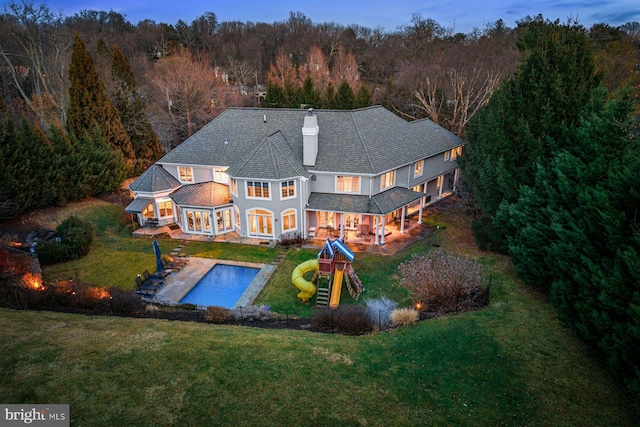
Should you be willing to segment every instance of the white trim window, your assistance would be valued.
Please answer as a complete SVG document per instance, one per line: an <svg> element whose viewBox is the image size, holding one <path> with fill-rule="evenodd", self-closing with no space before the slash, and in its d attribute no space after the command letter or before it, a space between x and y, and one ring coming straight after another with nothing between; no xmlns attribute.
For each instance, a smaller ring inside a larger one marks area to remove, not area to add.
<svg viewBox="0 0 640 427"><path fill-rule="evenodd" d="M289 180L281 182L281 194L280 199L283 200L294 198L296 197L295 185L295 181L293 180Z"/></svg>
<svg viewBox="0 0 640 427"><path fill-rule="evenodd" d="M231 178L231 193L236 196L238 196L238 192L237 181L235 178Z"/></svg>
<svg viewBox="0 0 640 427"><path fill-rule="evenodd" d="M297 211L294 209L290 209L282 212L282 233L291 232L297 230Z"/></svg>
<svg viewBox="0 0 640 427"><path fill-rule="evenodd" d="M172 217L173 215L173 204L171 200L169 199L164 199L166 200L161 200L157 202L159 217Z"/></svg>
<svg viewBox="0 0 640 427"><path fill-rule="evenodd" d="M393 170L386 173L381 176L381 190L383 190L394 186L395 184L395 170Z"/></svg>
<svg viewBox="0 0 640 427"><path fill-rule="evenodd" d="M194 182L193 175L193 168L191 167L180 166L178 169L179 169L179 181L185 183L192 183Z"/></svg>
<svg viewBox="0 0 640 427"><path fill-rule="evenodd" d="M336 176L336 193L360 193L360 181L359 176Z"/></svg>
<svg viewBox="0 0 640 427"><path fill-rule="evenodd" d="M423 175L424 169L424 160L420 160L416 162L415 161L414 170L414 177L418 177Z"/></svg>
<svg viewBox="0 0 640 427"><path fill-rule="evenodd" d="M450 150L447 150L444 154L444 160L447 161L450 159L450 152L451 154Z"/></svg>
<svg viewBox="0 0 640 427"><path fill-rule="evenodd" d="M247 198L258 199L270 199L270 186L269 182L263 181L246 181Z"/></svg>
<svg viewBox="0 0 640 427"><path fill-rule="evenodd" d="M229 178L227 174L222 170L218 169L214 169L214 181L220 183L226 184L229 182Z"/></svg>

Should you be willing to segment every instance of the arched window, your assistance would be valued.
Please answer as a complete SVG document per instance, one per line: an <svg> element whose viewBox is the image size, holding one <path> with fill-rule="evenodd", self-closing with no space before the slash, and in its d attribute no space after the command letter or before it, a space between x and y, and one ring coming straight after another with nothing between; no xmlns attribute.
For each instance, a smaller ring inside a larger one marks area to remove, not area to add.
<svg viewBox="0 0 640 427"><path fill-rule="evenodd" d="M295 209L290 209L282 212L282 232L284 233L293 231L297 230L297 213Z"/></svg>

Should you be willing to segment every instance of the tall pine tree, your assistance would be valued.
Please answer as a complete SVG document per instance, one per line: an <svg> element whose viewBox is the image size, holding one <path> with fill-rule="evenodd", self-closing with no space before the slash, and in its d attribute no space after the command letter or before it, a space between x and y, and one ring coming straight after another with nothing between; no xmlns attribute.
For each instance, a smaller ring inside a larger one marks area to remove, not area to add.
<svg viewBox="0 0 640 427"><path fill-rule="evenodd" d="M121 153L125 160L128 167L131 171L136 157L129 137L120 119L118 112L109 99L105 91L105 86L96 70L85 44L76 33L69 71L70 82L69 93L69 106L67 110L67 131L82 139L87 135L94 135L96 128L100 131L102 139L110 146Z"/></svg>
<svg viewBox="0 0 640 427"><path fill-rule="evenodd" d="M128 134L135 154L136 162L134 168L134 173L140 173L152 163L160 158L162 154L162 145L157 135L153 129L145 113L145 104L139 92L136 80L132 70L120 48L116 45L113 49L112 60L112 75L115 85L115 90L112 96L114 105L119 113L120 119Z"/></svg>
<svg viewBox="0 0 640 427"><path fill-rule="evenodd" d="M548 291L560 317L577 331L583 340L601 352L612 370L622 377L630 388L640 397L640 324L640 232L636 218L640 209L640 142L632 135L630 121L633 104L625 97L607 100L604 90L595 91L592 101L582 110L580 122L564 131L565 148L557 151L547 163L539 162L534 183L521 187L519 199L514 203L502 203L495 219L507 236L509 250L518 274L528 283Z"/></svg>
<svg viewBox="0 0 640 427"><path fill-rule="evenodd" d="M470 123L464 155L460 161L463 174L485 216L482 220L474 224L474 231L481 245L487 244L495 248L505 241L494 222L494 217L502 201L513 202L517 200L519 187L533 182L537 162L547 162L556 150L563 148L562 131L564 125L571 125L576 122L580 110L588 101L592 91L598 84L599 78L595 73L592 51L583 27L575 24L562 25L539 18L521 23L518 29L521 33L518 45L525 59L512 78L507 81L495 92L487 106L477 114Z"/></svg>

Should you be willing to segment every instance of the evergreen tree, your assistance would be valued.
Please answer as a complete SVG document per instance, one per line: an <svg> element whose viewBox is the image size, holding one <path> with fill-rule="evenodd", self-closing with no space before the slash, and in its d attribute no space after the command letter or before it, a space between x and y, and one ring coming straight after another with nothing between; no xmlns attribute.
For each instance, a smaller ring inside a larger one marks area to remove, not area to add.
<svg viewBox="0 0 640 427"><path fill-rule="evenodd" d="M283 88L281 87L271 80L268 81L267 88L267 92L261 103L263 107L268 108L283 108L285 105L285 98Z"/></svg>
<svg viewBox="0 0 640 427"><path fill-rule="evenodd" d="M355 104L355 108L362 108L370 106L372 101L372 94L368 88L365 84L361 84L357 94Z"/></svg>
<svg viewBox="0 0 640 427"><path fill-rule="evenodd" d="M301 93L301 99L302 103L307 105L308 107L315 108L320 105L320 100L321 96L320 91L316 90L314 84L313 79L309 76L307 76L304 81Z"/></svg>
<svg viewBox="0 0 640 427"><path fill-rule="evenodd" d="M336 93L335 88L331 82L329 82L325 90L322 100L322 108L329 109L333 109L337 108Z"/></svg>
<svg viewBox="0 0 640 427"><path fill-rule="evenodd" d="M145 113L145 104L138 90L137 83L132 70L120 48L116 45L113 50L112 59L112 74L115 85L115 91L113 95L113 103L119 113L121 122L124 126L131 141L136 159L134 173L140 173L152 163L160 158L162 154L162 145Z"/></svg>
<svg viewBox="0 0 640 427"><path fill-rule="evenodd" d="M575 123L581 107L587 103L593 89L597 86L599 78L594 71L593 55L583 27L576 25L560 25L557 21L553 23L539 19L521 23L518 46L525 60L511 79L495 92L487 106L472 118L467 134L468 140L463 157L460 161L462 170L478 204L486 216L481 222L475 224L474 229L481 245L503 243L503 238L493 222L495 214L503 201L512 202L517 200L519 187L533 182L537 162L548 162L553 153L562 148L562 129Z"/></svg>
<svg viewBox="0 0 640 427"><path fill-rule="evenodd" d="M336 107L341 110L350 110L355 108L356 100L355 95L351 87L347 81L343 81L338 88L336 96Z"/></svg>
<svg viewBox="0 0 640 427"><path fill-rule="evenodd" d="M130 138L121 122L118 112L110 101L105 91L104 85L94 66L93 62L84 42L76 35L69 70L70 83L69 92L69 106L67 110L67 131L82 139L87 134L93 134L97 127L106 142L114 149L120 152L126 161L129 169L131 170L135 157Z"/></svg>
<svg viewBox="0 0 640 427"><path fill-rule="evenodd" d="M572 126L566 126L563 135L565 148L555 152L548 163L538 162L534 185L522 187L518 201L514 203L503 203L495 218L507 236L509 250L519 275L528 283L550 291L552 301L562 319L576 330L583 339L603 354L609 365L640 396L640 358L637 352L640 342L640 231L637 226L637 214L640 209L640 142L631 134L630 117L634 106L627 97L619 97L606 101L605 91L595 91L591 102L583 110L579 122Z"/></svg>

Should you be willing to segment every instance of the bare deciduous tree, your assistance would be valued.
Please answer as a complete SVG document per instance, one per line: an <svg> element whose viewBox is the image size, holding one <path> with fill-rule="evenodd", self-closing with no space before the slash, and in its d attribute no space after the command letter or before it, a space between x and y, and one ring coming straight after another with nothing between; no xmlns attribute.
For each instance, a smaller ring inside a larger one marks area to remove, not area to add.
<svg viewBox="0 0 640 427"><path fill-rule="evenodd" d="M444 76L425 77L413 94L417 101L416 107L424 111L431 120L450 130L457 135L464 136L467 125L476 112L488 102L493 92L499 85L501 81L501 76L497 71L489 70L482 70L476 67L471 68L455 69L446 70Z"/></svg>
<svg viewBox="0 0 640 427"><path fill-rule="evenodd" d="M164 108L158 108L156 112L162 117L162 122L169 126L168 133L174 143L183 140L191 135L215 116L218 110L217 99L218 90L221 85L221 80L215 74L210 65L211 61L207 58L197 57L190 53L187 49L179 48L172 55L157 62L151 71L152 75L151 79L155 85L156 106L164 104Z"/></svg>

